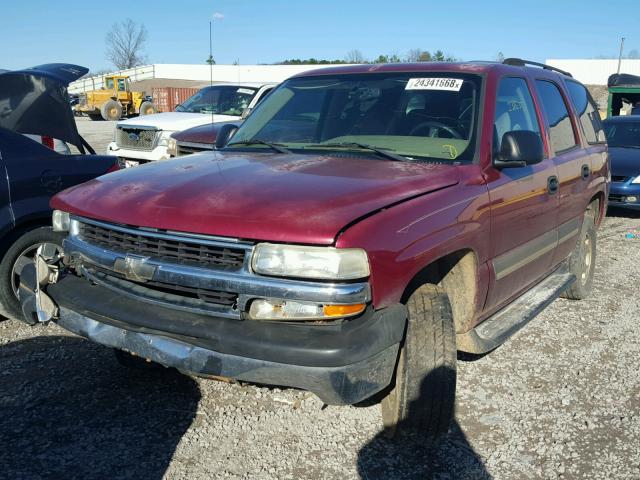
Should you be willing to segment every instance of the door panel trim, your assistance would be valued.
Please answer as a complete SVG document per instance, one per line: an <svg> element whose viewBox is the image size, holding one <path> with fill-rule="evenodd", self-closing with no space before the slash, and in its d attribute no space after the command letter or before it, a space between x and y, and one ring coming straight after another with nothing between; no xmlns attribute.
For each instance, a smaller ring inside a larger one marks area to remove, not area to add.
<svg viewBox="0 0 640 480"><path fill-rule="evenodd" d="M581 224L581 218L575 218L546 233L531 240L493 259L492 262L496 280L500 280L510 274L523 267L547 253L553 250L560 244L572 238L579 233Z"/></svg>

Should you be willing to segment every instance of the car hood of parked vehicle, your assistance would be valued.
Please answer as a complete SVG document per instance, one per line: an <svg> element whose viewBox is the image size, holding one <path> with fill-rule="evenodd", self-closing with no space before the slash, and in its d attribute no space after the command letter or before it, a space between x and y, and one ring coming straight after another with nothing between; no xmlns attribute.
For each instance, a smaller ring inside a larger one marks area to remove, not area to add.
<svg viewBox="0 0 640 480"><path fill-rule="evenodd" d="M78 132L72 112L69 106L69 100L66 87L71 81L75 80L88 72L87 68L69 64L47 64L16 71L7 71L0 73L0 128L4 128L18 133L51 137L76 146L80 151L84 152L83 142Z"/></svg>
<svg viewBox="0 0 640 480"><path fill-rule="evenodd" d="M628 177L640 175L640 148L622 147L609 147L608 150L610 161L612 175L617 176L626 176Z"/></svg>
<svg viewBox="0 0 640 480"><path fill-rule="evenodd" d="M217 138L218 133L221 127L228 124L232 124L237 126L241 125L242 121L236 121L234 122L226 122L210 123L190 128L186 130L175 133L171 136L178 142L189 142L207 144L214 144Z"/></svg>
<svg viewBox="0 0 640 480"><path fill-rule="evenodd" d="M240 119L240 116L202 114L200 113L167 112L131 118L118 122L118 127L132 127L139 126L152 127L159 130L170 131L181 131L196 126L218 122L232 121Z"/></svg>
<svg viewBox="0 0 640 480"><path fill-rule="evenodd" d="M397 203L459 182L458 168L450 165L431 163L409 163L370 158L343 158L338 155L286 154L231 152L212 152L115 172L66 190L52 199L51 207L80 216L126 225L192 233L268 241L331 245L344 227L373 212Z"/></svg>

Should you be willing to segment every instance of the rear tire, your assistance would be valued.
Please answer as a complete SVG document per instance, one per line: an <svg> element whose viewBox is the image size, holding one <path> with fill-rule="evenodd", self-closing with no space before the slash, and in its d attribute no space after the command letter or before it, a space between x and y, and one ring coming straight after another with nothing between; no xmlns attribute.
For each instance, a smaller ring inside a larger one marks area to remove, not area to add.
<svg viewBox="0 0 640 480"><path fill-rule="evenodd" d="M11 240L11 244L0 262L0 314L9 318L22 319L23 315L18 298L17 288L19 284L19 276L24 264L32 258L39 245L46 243L53 243L62 252L62 241L65 235L59 232L55 232L49 227L39 227L28 231L16 232Z"/></svg>
<svg viewBox="0 0 640 480"><path fill-rule="evenodd" d="M450 303L443 289L435 285L428 284L421 287L412 294L407 303L408 315L407 329L403 346L400 351L395 377L395 384L390 392L381 402L382 417L388 436L411 434L416 434L428 441L433 440L447 432L454 412L456 381L456 338Z"/></svg>
<svg viewBox="0 0 640 480"><path fill-rule="evenodd" d="M102 105L101 110L101 115L104 120L111 121L116 121L120 119L122 115L122 105L118 102L114 100L109 100Z"/></svg>
<svg viewBox="0 0 640 480"><path fill-rule="evenodd" d="M584 219L583 225L577 245L569 258L569 271L575 275L576 279L572 286L563 293L561 297L573 300L581 300L589 296L591 292L595 268L596 252L596 244L597 236L593 218L591 214L587 212Z"/></svg>
<svg viewBox="0 0 640 480"><path fill-rule="evenodd" d="M152 102L146 101L141 104L139 111L139 115L141 116L153 114L158 112L157 111L155 106Z"/></svg>

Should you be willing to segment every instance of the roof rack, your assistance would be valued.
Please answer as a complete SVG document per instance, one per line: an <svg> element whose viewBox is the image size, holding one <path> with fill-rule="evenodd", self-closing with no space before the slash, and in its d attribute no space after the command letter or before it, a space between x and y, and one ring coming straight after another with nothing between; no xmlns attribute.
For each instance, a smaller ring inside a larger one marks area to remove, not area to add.
<svg viewBox="0 0 640 480"><path fill-rule="evenodd" d="M573 77L571 73L552 66L537 62L525 60L517 58L506 58L502 63L506 65L518 66L522 66L531 65L540 67L546 70L554 71L560 73L569 77Z"/></svg>

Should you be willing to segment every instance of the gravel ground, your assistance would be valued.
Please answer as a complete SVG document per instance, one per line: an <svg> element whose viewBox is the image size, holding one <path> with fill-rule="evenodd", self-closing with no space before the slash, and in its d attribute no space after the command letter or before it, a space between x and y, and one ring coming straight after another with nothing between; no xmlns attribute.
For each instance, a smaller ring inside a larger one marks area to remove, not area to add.
<svg viewBox="0 0 640 480"><path fill-rule="evenodd" d="M459 362L459 382L456 418L451 431L438 446L430 450L410 439L396 444L380 436L378 405L358 407L325 407L311 394L295 390L236 385L191 377L164 368L145 374L120 368L110 350L74 336L52 324L30 328L12 319L0 323L0 478L291 479L309 478L344 479L582 479L640 479L640 377L637 286L640 274L634 267L640 260L640 214L612 210L599 233L596 278L592 298L579 302L559 299L516 336L495 351L476 360ZM626 238L637 231L639 238Z"/></svg>
<svg viewBox="0 0 640 480"><path fill-rule="evenodd" d="M106 153L107 146L112 140L115 126L117 122L113 121L94 121L87 117L76 117L76 123L79 132L94 149L96 153L101 155Z"/></svg>

